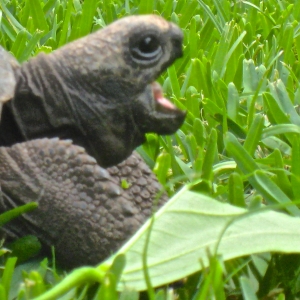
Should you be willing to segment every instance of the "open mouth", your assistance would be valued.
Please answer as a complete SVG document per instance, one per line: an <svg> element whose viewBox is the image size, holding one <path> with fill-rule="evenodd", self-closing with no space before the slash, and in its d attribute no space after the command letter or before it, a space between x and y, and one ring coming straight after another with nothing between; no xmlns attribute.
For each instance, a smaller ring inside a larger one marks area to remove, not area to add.
<svg viewBox="0 0 300 300"><path fill-rule="evenodd" d="M156 112L158 112L168 114L172 114L185 113L176 107L176 106L163 96L163 91L161 85L157 82L153 82L151 85L154 99L155 101L155 108Z"/></svg>
<svg viewBox="0 0 300 300"><path fill-rule="evenodd" d="M183 123L187 112L177 108L176 106L163 96L163 92L162 88L159 83L155 82L151 82L146 88L145 92L141 94L135 103L135 107L134 112L135 122L142 133L155 133L163 135L167 135L175 133L180 127Z"/></svg>

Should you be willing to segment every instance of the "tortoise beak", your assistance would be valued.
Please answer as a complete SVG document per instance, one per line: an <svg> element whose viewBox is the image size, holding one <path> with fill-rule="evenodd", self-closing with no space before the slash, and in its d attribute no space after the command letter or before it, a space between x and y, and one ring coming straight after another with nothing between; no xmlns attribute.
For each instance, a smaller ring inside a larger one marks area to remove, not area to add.
<svg viewBox="0 0 300 300"><path fill-rule="evenodd" d="M173 134L180 128L184 121L186 115L186 111L183 111L177 108L176 106L163 96L163 92L161 87L157 82L150 83L143 94L141 94L137 102L135 103L136 107L136 111L140 113L134 114L135 120L142 132L146 133L151 132L163 135Z"/></svg>
<svg viewBox="0 0 300 300"><path fill-rule="evenodd" d="M154 132L164 135L176 133L175 132L179 129L183 123L186 116L186 112L179 109L171 102L163 96L163 92L161 86L155 81L152 85L153 96L153 100L155 104L155 108L150 117L154 119L152 124Z"/></svg>

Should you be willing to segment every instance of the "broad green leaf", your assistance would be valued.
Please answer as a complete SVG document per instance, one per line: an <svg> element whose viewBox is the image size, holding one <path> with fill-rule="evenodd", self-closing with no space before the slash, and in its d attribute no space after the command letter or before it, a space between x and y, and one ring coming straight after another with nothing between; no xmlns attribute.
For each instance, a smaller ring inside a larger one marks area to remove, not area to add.
<svg viewBox="0 0 300 300"><path fill-rule="evenodd" d="M183 189L176 195L160 210L155 215L148 248L147 264L152 286L158 286L171 282L200 270L202 266L208 266L209 260L207 252L221 254L224 260L249 254L269 251L290 252L300 253L300 241L297 237L300 233L300 219L269 210L264 209L249 213L247 210L219 202L206 196ZM151 221L149 221L117 252L126 254L126 264L119 288L129 287L140 290L145 289L145 284L142 269L142 258L145 240ZM198 263L201 258L202 264Z"/></svg>
<svg viewBox="0 0 300 300"><path fill-rule="evenodd" d="M141 299L139 297L139 293L137 291L131 290L128 289L128 290L125 289L120 295L119 300L137 300Z"/></svg>
<svg viewBox="0 0 300 300"><path fill-rule="evenodd" d="M300 253L300 241L298 237L300 233L300 219L267 209L260 209L249 211L245 209L219 202L207 196L192 192L184 188L178 193L162 208L156 213L153 220L149 220L116 254L125 254L126 264L118 289L131 288L137 290L142 290L146 288L143 269L143 255L146 239L150 238L147 248L147 255L146 262L152 285L156 287L172 282L189 275L210 264L207 252L220 255L226 260L255 253L269 252ZM86 275L88 280L98 281L103 279L103 273L112 263L114 256L96 268L82 268L73 272L54 288L34 300L41 300L64 294L67 287L76 286ZM150 237L147 233L150 228Z"/></svg>

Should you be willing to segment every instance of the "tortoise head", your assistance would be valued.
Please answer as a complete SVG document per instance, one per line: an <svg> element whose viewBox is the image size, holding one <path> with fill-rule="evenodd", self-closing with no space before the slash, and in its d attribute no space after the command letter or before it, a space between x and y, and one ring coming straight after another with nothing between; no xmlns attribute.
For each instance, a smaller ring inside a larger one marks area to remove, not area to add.
<svg viewBox="0 0 300 300"><path fill-rule="evenodd" d="M130 155L135 148L144 142L146 133L151 132L162 134L172 134L182 125L186 113L178 109L169 101L163 97L161 88L155 81L160 74L178 58L182 56L182 32L177 26L156 15L146 15L144 16L131 16L118 20L105 28L76 41L72 42L48 55L39 55L21 67L20 77L17 87L17 95L14 99L13 112L25 139L57 136L61 138L72 138L74 143L84 147L89 154L96 158L99 164L103 166L115 165ZM32 117L33 111L35 115L40 115L39 120ZM41 107L37 114L37 107Z"/></svg>
<svg viewBox="0 0 300 300"><path fill-rule="evenodd" d="M112 155L118 162L126 157L139 145L144 141L145 133L152 132L160 134L173 134L183 123L186 113L176 108L171 102L164 98L160 86L155 81L159 75L177 59L182 56L182 46L183 34L177 26L155 15L147 15L145 16L133 16L124 18L93 34L79 41L80 46L75 48L70 44L66 46L59 54L64 56L68 53L70 58L73 59L72 65L76 66L80 65L79 71L81 80L89 83L87 89L90 93L90 84L101 97L99 101L99 114L103 121L103 126L106 130L105 144L107 149L112 149L103 160L110 165L116 163L108 156ZM106 115L100 114L100 110L105 111ZM98 130L102 134L104 130Z"/></svg>

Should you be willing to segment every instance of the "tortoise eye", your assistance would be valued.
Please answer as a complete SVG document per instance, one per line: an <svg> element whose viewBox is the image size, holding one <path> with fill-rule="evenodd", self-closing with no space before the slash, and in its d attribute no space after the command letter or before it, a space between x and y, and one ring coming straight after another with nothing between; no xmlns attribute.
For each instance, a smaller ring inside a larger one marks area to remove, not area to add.
<svg viewBox="0 0 300 300"><path fill-rule="evenodd" d="M131 53L133 58L138 61L146 64L148 63L152 63L160 58L162 54L162 48L159 40L156 36L152 35L146 35L139 39L134 42L131 48Z"/></svg>

